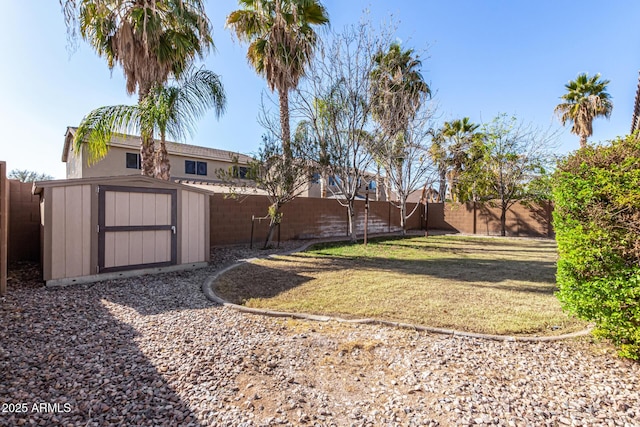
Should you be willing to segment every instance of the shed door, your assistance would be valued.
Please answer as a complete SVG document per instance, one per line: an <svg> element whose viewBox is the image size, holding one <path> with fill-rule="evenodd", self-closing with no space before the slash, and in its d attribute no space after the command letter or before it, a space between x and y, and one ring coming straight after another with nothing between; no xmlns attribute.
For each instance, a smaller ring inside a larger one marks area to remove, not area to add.
<svg viewBox="0 0 640 427"><path fill-rule="evenodd" d="M98 186L98 272L106 272L175 265L177 261L177 190L136 187L114 186Z"/></svg>

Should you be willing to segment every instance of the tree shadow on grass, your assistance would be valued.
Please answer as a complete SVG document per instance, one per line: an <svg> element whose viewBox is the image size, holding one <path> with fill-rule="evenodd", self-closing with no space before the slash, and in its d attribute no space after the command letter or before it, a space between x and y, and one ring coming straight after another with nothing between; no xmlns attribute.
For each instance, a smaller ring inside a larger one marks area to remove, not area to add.
<svg viewBox="0 0 640 427"><path fill-rule="evenodd" d="M253 298L264 299L273 298L313 280L315 274L326 272L345 271L345 282L349 282L349 276L357 276L360 271L369 274L373 271L402 273L417 281L439 279L449 280L454 283L476 284L485 288L489 287L503 291L552 295L556 291L555 282L555 263L539 261L495 260L468 258L443 258L431 260L404 260L325 256L318 258L309 257L302 254L294 254L289 256L274 258L258 263L249 263L236 268L222 275L216 283L216 293L230 302L241 304Z"/></svg>
<svg viewBox="0 0 640 427"><path fill-rule="evenodd" d="M141 349L137 342L141 335L131 324L121 321L104 304L105 285L79 286L50 290L43 287L36 274L22 274L13 274L8 287L9 293L0 303L0 379L0 403L26 403L25 412L1 415L0 425L21 425L26 419L26 424L45 425L200 425L196 415L176 392ZM145 296L131 284L128 288L129 300Z"/></svg>
<svg viewBox="0 0 640 427"><path fill-rule="evenodd" d="M309 261L318 259L299 254L292 254L291 259L300 260L300 268L295 269L299 273L327 270L339 270L378 269L382 271L393 271L404 274L455 280L466 282L488 282L497 283L512 280L554 284L555 280L556 266L555 262L535 260L489 259L484 258L462 257L429 258L418 260L383 258L379 259L359 257L342 257L323 255L320 262Z"/></svg>

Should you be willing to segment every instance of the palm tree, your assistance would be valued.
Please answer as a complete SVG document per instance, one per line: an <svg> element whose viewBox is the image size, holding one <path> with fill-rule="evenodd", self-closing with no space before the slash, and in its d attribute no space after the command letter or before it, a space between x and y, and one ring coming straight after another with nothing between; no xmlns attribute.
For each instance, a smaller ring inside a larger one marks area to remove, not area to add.
<svg viewBox="0 0 640 427"><path fill-rule="evenodd" d="M126 80L126 89L129 94L137 93L141 104L154 86L166 83L170 77L179 78L197 56L201 57L213 44L210 32L210 23L205 13L203 0L76 0L78 7L78 22L82 38L90 43L99 55L106 58L109 67L113 68L117 64L122 66ZM154 141L147 128L140 123L142 173L151 177L154 173Z"/></svg>
<svg viewBox="0 0 640 427"><path fill-rule="evenodd" d="M460 176L464 170L469 168L469 163L472 159L470 157L470 150L476 136L479 125L472 123L468 117L443 123L442 136L448 140L448 155L447 160L449 167L448 176L450 193L453 200L459 199L458 182Z"/></svg>
<svg viewBox="0 0 640 427"><path fill-rule="evenodd" d="M402 182L402 166L404 161L405 143L405 134L410 122L413 118L425 99L431 96L431 89L424 80L419 70L421 62L414 54L414 49L402 50L400 44L392 42L387 52L379 51L373 58L375 66L370 75L371 108L373 117L381 126L385 140L378 144L377 150L382 149L381 153L374 154L374 157L382 158L386 168L394 168L398 177L398 181ZM390 191L389 184L386 192Z"/></svg>
<svg viewBox="0 0 640 427"><path fill-rule="evenodd" d="M437 169L438 177L439 181L437 202L444 202L445 198L447 183L446 179L449 165L447 159L448 155L445 144L445 138L443 134L443 128L438 128L436 129L431 129L430 132L432 143L429 149L428 153L431 159L434 163Z"/></svg>
<svg viewBox="0 0 640 427"><path fill-rule="evenodd" d="M399 134L406 131L409 122L419 108L425 96L431 96L431 89L424 80L419 70L421 62L414 54L414 49L403 50L398 43L392 43L387 52L379 52L374 56L375 67L371 73L370 89L371 93L372 111L374 119L379 122L386 134L391 137L395 137Z"/></svg>
<svg viewBox="0 0 640 427"><path fill-rule="evenodd" d="M182 140L188 133L193 135L196 121L202 117L207 110L213 108L217 118L225 111L226 97L218 75L208 70L201 70L186 72L177 86L154 86L143 100L136 105L122 105L102 107L92 111L82 121L76 133L74 141L77 151L85 140L88 144L89 158L92 163L106 156L113 133L144 133L152 138L157 133L160 137L160 147L155 154L155 177L166 180L170 179L170 166L164 138L169 135L176 140Z"/></svg>
<svg viewBox="0 0 640 427"><path fill-rule="evenodd" d="M239 40L249 43L247 57L249 62L255 69L257 73L264 76L271 91L277 91L279 97L281 134L284 155L285 159L291 159L289 111L288 93L292 89L296 88L300 79L305 74L305 68L311 61L317 39L313 26L328 24L329 20L326 9L318 0L239 0L240 9L233 12L227 17L226 26L234 31Z"/></svg>
<svg viewBox="0 0 640 427"><path fill-rule="evenodd" d="M611 114L613 106L610 95L606 91L609 80L599 80L601 76L598 72L594 77L588 77L587 73L582 73L574 80L565 85L567 92L561 98L564 102L560 103L555 109L555 113L558 114L563 126L568 122L573 122L571 132L580 137L580 148L586 147L588 137L592 136L593 132L592 124L594 119L601 116L609 118Z"/></svg>

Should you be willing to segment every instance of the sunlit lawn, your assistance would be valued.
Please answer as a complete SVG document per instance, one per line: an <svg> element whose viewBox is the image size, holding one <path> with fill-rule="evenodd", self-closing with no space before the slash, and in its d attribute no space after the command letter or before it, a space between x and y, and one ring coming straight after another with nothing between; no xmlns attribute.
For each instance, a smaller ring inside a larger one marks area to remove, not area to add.
<svg viewBox="0 0 640 427"><path fill-rule="evenodd" d="M223 275L216 284L216 292L229 301L248 306L284 311L332 315L349 318L373 318L480 333L526 335L553 335L582 329L585 324L564 314L554 294L556 289L555 278L556 245L554 241L537 239L482 238L464 236L432 236L373 240L369 245L340 243L315 246L306 252L255 261L234 269Z"/></svg>

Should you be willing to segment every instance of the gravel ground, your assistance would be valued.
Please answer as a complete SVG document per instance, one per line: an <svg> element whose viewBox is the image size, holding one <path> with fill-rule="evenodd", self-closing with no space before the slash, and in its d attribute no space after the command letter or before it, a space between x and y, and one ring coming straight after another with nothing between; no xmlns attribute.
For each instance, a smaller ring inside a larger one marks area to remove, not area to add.
<svg viewBox="0 0 640 427"><path fill-rule="evenodd" d="M571 425L640 426L640 364L617 359L608 347L581 340L547 343L498 342L427 334L374 326L308 322L243 314L214 304L205 298L199 287L215 270L237 259L265 253L231 247L213 250L213 266L201 270L140 277L50 290L38 282L33 268L26 267L10 272L9 295L0 300L0 425L157 426L212 426L295 425L343 426L480 425L540 426Z"/></svg>

